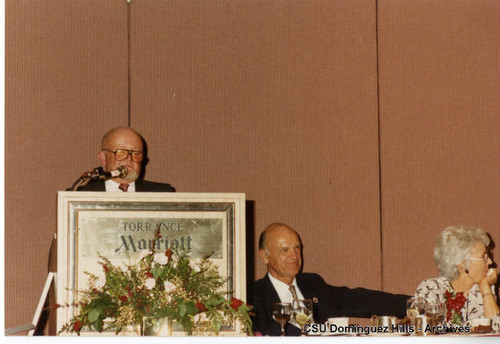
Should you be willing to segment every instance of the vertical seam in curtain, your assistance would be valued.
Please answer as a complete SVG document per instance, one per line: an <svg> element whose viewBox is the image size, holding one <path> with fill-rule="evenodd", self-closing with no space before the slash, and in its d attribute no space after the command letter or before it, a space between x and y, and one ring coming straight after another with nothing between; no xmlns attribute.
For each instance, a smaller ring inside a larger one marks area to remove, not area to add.
<svg viewBox="0 0 500 344"><path fill-rule="evenodd" d="M376 67L377 89L377 121L378 143L377 141L378 149L378 166L379 188L379 229L380 251L380 284L381 290L384 290L384 269L383 234L383 223L382 200L382 179L381 156L381 125L380 102L380 88L379 43L379 0L375 0L375 20L376 28L375 26L376 40Z"/></svg>
<svg viewBox="0 0 500 344"><path fill-rule="evenodd" d="M131 40L131 3L127 2L126 7L127 5L127 61L127 103L128 101L127 108L127 126L131 127L131 69L131 46L130 48Z"/></svg>

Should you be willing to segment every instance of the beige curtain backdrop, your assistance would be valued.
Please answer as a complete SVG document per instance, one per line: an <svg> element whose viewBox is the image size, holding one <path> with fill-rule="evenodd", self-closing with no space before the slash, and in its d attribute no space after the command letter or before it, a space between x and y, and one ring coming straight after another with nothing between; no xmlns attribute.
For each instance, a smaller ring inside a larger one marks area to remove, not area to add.
<svg viewBox="0 0 500 344"><path fill-rule="evenodd" d="M410 294L421 280L438 274L431 259L434 236L447 225L460 223L486 228L496 243L500 242L497 185L500 181L499 103L500 3L492 1L435 0L431 2L391 0L297 0L279 1L257 0L131 0L69 0L6 0L5 209L5 328L30 323L46 278L48 254L56 223L56 193L70 186L81 173L98 165L97 154L102 133L117 125L132 125L147 140L150 162L146 168L146 179L172 183L179 192L245 192L248 200L248 251L249 279L261 278L266 270L255 254L259 234L270 222L283 221L300 231L304 245L305 271L319 272L329 284L366 287Z"/></svg>
<svg viewBox="0 0 500 344"><path fill-rule="evenodd" d="M460 224L483 228L489 232L497 247L493 252L499 265L500 215L498 208L500 201L500 81L500 1L450 1L379 1L380 136L381 164L384 288L399 292L412 292L424 277L438 275L438 271L433 262L432 251L436 234L449 225Z"/></svg>

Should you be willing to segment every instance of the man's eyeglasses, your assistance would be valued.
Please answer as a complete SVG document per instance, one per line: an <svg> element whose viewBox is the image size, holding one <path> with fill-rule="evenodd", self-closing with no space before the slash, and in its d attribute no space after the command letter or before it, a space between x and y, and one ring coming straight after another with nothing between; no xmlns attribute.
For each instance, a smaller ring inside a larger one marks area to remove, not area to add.
<svg viewBox="0 0 500 344"><path fill-rule="evenodd" d="M485 262L487 262L489 260L489 256L487 252L485 252L482 258L476 258L470 257L467 259L474 260L481 261L481 260Z"/></svg>
<svg viewBox="0 0 500 344"><path fill-rule="evenodd" d="M141 162L143 158L143 152L139 151L130 150L124 149L119 149L115 151L110 150L105 148L101 150L110 152L114 154L116 160L118 161L122 161L128 158L129 154L131 157L132 161L137 162Z"/></svg>

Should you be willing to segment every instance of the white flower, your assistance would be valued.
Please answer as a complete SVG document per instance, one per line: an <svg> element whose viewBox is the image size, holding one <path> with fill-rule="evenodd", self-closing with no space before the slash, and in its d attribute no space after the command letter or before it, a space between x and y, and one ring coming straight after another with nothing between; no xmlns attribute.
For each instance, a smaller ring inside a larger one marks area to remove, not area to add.
<svg viewBox="0 0 500 344"><path fill-rule="evenodd" d="M168 303L172 302L172 300L173 298L171 294L167 294L163 297L165 297L165 301Z"/></svg>
<svg viewBox="0 0 500 344"><path fill-rule="evenodd" d="M179 261L179 257L177 256L172 256L171 259L173 264L171 265L175 268L177 268L177 265Z"/></svg>
<svg viewBox="0 0 500 344"><path fill-rule="evenodd" d="M164 284L165 290L170 293L171 292L175 291L176 289L175 283L174 285L173 283L169 281L165 281Z"/></svg>
<svg viewBox="0 0 500 344"><path fill-rule="evenodd" d="M150 290L154 288L156 284L156 282L154 278L149 278L145 280L145 285L148 290Z"/></svg>
<svg viewBox="0 0 500 344"><path fill-rule="evenodd" d="M196 272L200 272L201 270L200 264L201 262L197 260L193 259L190 262L190 267Z"/></svg>
<svg viewBox="0 0 500 344"><path fill-rule="evenodd" d="M148 250L142 250L139 254L139 260L141 260L142 259L150 254L150 251Z"/></svg>
<svg viewBox="0 0 500 344"><path fill-rule="evenodd" d="M160 265L164 265L168 263L168 257L163 253L155 253L153 258L154 262L155 262Z"/></svg>

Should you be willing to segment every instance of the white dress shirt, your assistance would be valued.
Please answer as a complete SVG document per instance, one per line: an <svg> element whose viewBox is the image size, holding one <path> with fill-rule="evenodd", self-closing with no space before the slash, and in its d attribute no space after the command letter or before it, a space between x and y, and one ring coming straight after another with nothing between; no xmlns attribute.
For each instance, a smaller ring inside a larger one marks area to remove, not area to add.
<svg viewBox="0 0 500 344"><path fill-rule="evenodd" d="M275 278L269 273L268 274L268 275L274 287L277 292L282 303L288 302L291 303L293 302L293 297L287 284ZM300 290L298 286L295 277L291 285L294 285L299 301L300 300L304 299L303 295Z"/></svg>
<svg viewBox="0 0 500 344"><path fill-rule="evenodd" d="M107 192L124 192L118 188L120 184L110 179L105 181L105 188ZM135 182L131 182L128 187L127 192L135 192Z"/></svg>

